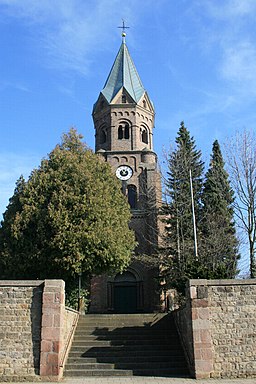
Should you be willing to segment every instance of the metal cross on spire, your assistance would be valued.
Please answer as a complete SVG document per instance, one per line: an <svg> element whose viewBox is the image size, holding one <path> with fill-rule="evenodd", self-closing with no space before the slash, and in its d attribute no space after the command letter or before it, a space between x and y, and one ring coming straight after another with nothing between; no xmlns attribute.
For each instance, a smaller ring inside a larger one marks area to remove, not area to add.
<svg viewBox="0 0 256 384"><path fill-rule="evenodd" d="M126 34L125 30L131 27L125 25L125 22L123 18L122 21L122 26L117 27L122 29L122 33L123 41L125 41Z"/></svg>

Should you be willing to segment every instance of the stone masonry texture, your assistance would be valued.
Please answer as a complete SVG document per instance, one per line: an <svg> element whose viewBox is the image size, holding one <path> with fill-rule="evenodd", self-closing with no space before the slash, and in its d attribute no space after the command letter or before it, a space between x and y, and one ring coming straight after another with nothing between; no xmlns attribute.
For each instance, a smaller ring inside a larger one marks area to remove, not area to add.
<svg viewBox="0 0 256 384"><path fill-rule="evenodd" d="M242 285L238 284L226 285L210 285L208 288L211 331L214 352L213 365L214 372L212 376L233 378L238 377L256 377L256 281L247 281L243 281Z"/></svg>
<svg viewBox="0 0 256 384"><path fill-rule="evenodd" d="M42 291L43 287L43 282L32 282L31 280L30 285L12 284L8 286L0 286L0 376L4 379L11 377L15 377L19 378L39 374L40 354L41 330Z"/></svg>
<svg viewBox="0 0 256 384"><path fill-rule="evenodd" d="M187 295L187 300L185 308L178 310L176 314L176 320L187 356L192 375L197 379L216 378L227 378L231 379L240 378L256 378L256 280L198 280L189 280Z"/></svg>
<svg viewBox="0 0 256 384"><path fill-rule="evenodd" d="M71 343L78 317L78 313L65 307L65 301L64 282L61 280L46 280L42 281L0 281L0 377L2 381L39 381L40 379L56 381L62 377L65 360Z"/></svg>

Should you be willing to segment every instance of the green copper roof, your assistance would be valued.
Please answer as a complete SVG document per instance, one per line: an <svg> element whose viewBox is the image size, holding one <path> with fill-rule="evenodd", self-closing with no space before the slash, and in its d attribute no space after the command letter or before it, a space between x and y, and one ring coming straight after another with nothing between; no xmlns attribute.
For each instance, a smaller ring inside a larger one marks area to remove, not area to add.
<svg viewBox="0 0 256 384"><path fill-rule="evenodd" d="M121 88L122 88L123 86L136 103L139 101L145 91L137 71L129 53L128 49L124 41L123 41L116 57L113 65L109 75L103 89L101 93L103 94L109 103L110 103Z"/></svg>

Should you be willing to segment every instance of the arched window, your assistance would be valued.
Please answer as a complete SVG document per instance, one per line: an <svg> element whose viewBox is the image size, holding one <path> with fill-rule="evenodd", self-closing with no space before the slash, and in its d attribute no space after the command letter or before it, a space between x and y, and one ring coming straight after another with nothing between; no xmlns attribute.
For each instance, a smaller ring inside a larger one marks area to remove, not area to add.
<svg viewBox="0 0 256 384"><path fill-rule="evenodd" d="M129 124L125 122L126 123L121 123L118 128L118 139L129 139L130 134L129 133Z"/></svg>
<svg viewBox="0 0 256 384"><path fill-rule="evenodd" d="M128 185L127 190L128 188L128 202L131 208L132 209L136 209L137 205L137 190L136 186L131 184L132 185Z"/></svg>
<svg viewBox="0 0 256 384"><path fill-rule="evenodd" d="M122 94L122 103L126 103L127 102L126 95L124 94Z"/></svg>
<svg viewBox="0 0 256 384"><path fill-rule="evenodd" d="M118 139L123 139L123 126L121 125L119 125L118 132Z"/></svg>
<svg viewBox="0 0 256 384"><path fill-rule="evenodd" d="M148 133L147 128L143 127L141 129L141 139L143 143L148 144Z"/></svg>
<svg viewBox="0 0 256 384"><path fill-rule="evenodd" d="M146 102L147 101L143 100L143 107L146 108Z"/></svg>
<svg viewBox="0 0 256 384"><path fill-rule="evenodd" d="M129 126L126 122L124 129L124 137L125 139L129 139Z"/></svg>

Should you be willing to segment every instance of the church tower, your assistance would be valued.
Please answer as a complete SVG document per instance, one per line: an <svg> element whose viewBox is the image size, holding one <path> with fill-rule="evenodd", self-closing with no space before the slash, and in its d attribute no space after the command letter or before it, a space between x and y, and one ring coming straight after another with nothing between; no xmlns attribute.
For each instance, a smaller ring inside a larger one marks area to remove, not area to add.
<svg viewBox="0 0 256 384"><path fill-rule="evenodd" d="M120 181L120 186L127 197L131 208L132 218L130 226L135 232L138 245L136 249L136 254L150 255L154 253L158 244L158 226L157 213L161 199L161 187L160 176L157 166L157 156L153 150L154 107L142 83L126 45L125 34L123 33L122 43L105 84L93 108L93 118L95 130L95 151L102 156L111 166L115 175ZM156 309L157 302L154 284L155 271L135 261L123 274L110 277L104 276L94 278L92 282L92 297L91 312L144 312Z"/></svg>

